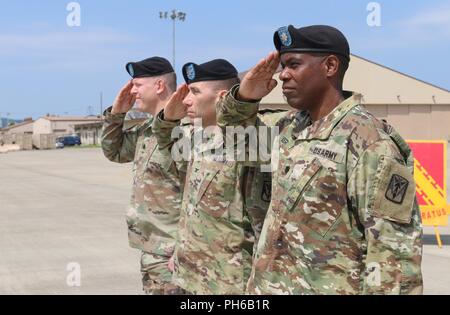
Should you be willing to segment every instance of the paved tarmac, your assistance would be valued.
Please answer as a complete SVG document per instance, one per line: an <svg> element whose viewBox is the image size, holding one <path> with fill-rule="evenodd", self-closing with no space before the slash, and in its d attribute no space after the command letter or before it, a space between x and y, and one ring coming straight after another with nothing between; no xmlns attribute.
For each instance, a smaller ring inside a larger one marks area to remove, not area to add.
<svg viewBox="0 0 450 315"><path fill-rule="evenodd" d="M100 149L83 148L69 149L64 150L11 152L0 156L0 294L142 294L139 267L139 251L128 247L125 214L131 191L131 164L122 165L110 162L104 158ZM450 294L450 227L440 228L445 246L441 250L436 246L433 228L425 228L423 270L426 294ZM79 280L81 286L72 286Z"/></svg>

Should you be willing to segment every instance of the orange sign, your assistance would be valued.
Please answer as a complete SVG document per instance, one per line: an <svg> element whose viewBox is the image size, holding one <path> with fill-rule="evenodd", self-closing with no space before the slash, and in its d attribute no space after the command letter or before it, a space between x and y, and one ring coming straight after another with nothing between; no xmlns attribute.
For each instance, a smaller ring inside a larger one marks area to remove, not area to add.
<svg viewBox="0 0 450 315"><path fill-rule="evenodd" d="M414 175L416 183L416 194L421 211L423 225L438 226L448 226L448 216L449 208L447 204L446 193L446 171L447 167L446 158L446 141L420 141L412 140L407 142L412 149L414 156Z"/></svg>

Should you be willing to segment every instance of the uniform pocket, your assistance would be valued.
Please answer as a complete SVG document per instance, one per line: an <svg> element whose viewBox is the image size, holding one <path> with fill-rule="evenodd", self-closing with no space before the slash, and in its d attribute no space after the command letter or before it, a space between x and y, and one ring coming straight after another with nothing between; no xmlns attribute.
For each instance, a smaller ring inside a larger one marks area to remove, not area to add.
<svg viewBox="0 0 450 315"><path fill-rule="evenodd" d="M292 214L300 224L304 225L309 229L317 233L322 237L325 237L327 233L332 227L341 215L342 211L346 204L346 185L344 181L340 182L336 174L337 172L323 167L317 159L311 166L307 168L302 176L302 181L305 185L300 185L300 195L299 200L296 206L293 210Z"/></svg>
<svg viewBox="0 0 450 315"><path fill-rule="evenodd" d="M197 200L198 200L197 205L200 209L213 217L218 218L222 217L227 218L229 217L229 209L230 205L234 200L237 183L237 180L235 172L235 164L229 165L227 163L215 162L205 162L204 166L204 177L199 188Z"/></svg>
<svg viewBox="0 0 450 315"><path fill-rule="evenodd" d="M302 164L295 164L292 170L289 174L289 178L279 178L280 180L278 183L280 187L277 187L274 197L281 200L284 205L285 209L290 211L294 208L297 203L297 199L301 198L303 192L316 174L322 167L320 161L316 158L306 166ZM290 166L286 166L284 170L290 169Z"/></svg>
<svg viewBox="0 0 450 315"><path fill-rule="evenodd" d="M156 145L147 163L147 168L150 167L160 167L163 171L168 171L170 168L174 163L172 157L169 152L164 151L160 151L158 146Z"/></svg>

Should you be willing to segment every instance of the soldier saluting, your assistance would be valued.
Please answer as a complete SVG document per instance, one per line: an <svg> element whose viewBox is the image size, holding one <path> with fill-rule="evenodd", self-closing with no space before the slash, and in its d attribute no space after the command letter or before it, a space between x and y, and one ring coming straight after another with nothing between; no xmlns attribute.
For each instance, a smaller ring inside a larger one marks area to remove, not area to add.
<svg viewBox="0 0 450 315"><path fill-rule="evenodd" d="M342 84L350 58L349 45L344 35L334 27L319 25L297 28L291 26L279 28L274 34L274 43L277 51L270 54L246 74L241 83L233 88L218 105L218 124L222 127L230 125L261 125L256 115L259 100L268 94L277 85L273 77L281 60L282 70L279 77L283 84L283 92L290 106L297 110L284 116L276 124L280 129L278 159L273 159L272 201L266 217L247 289L252 294L422 294L421 257L422 253L420 212L415 196L415 184L413 176L413 157L410 149L400 135L385 123L379 121L360 104L360 95L342 90Z"/></svg>
<svg viewBox="0 0 450 315"><path fill-rule="evenodd" d="M176 75L171 65L165 58L157 57L152 57L138 62L131 62L126 65L126 70L133 79L126 83L117 96L112 107L106 109L101 142L104 155L111 161L119 163L134 162L133 171L134 175L131 201L127 214L128 233L130 246L141 250L141 268L143 288L146 293L155 295L180 293L176 286L172 285L172 274L168 268L168 262L173 253L181 207L183 175L175 170L171 170L172 160L159 152L155 134L152 128L154 117L165 105L176 90ZM132 108L135 102L139 111L150 114L149 118L140 125L124 130L124 121L126 113Z"/></svg>
<svg viewBox="0 0 450 315"><path fill-rule="evenodd" d="M155 118L153 129L157 135L159 148L169 156L178 143L171 136L173 131L179 124L181 119L187 115L194 124L194 128L186 139L191 139L187 142L192 148L192 153L176 163L178 169L186 171L186 175L177 241L174 256L174 270L173 283L191 294L244 294L252 263L253 245L259 234L258 228L263 220L270 202L270 192L265 191L264 185L271 180L270 173L262 173L258 167L248 167L226 157L226 153L220 150L223 144L222 137L214 137L214 131L221 131L216 125L216 106L221 97L233 86L239 83L238 72L232 64L223 59L215 59L201 64L188 63L183 66L183 75L187 85L180 86L166 106ZM197 145L195 140L199 135L201 140Z"/></svg>

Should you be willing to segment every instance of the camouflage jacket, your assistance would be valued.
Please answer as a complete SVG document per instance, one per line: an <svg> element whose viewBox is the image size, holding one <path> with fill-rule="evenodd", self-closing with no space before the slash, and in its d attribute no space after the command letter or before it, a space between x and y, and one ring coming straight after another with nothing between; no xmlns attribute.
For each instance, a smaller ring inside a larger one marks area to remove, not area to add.
<svg viewBox="0 0 450 315"><path fill-rule="evenodd" d="M205 155L196 159L194 154L182 163L177 163L179 169L187 168L185 188L183 198L178 236L175 252L175 260L174 283L193 294L243 294L250 273L255 233L252 229L260 230L269 205L271 174L259 172L256 168L250 169L233 161L218 158L210 152L205 151L201 144L197 149L192 144L192 140L195 136L192 131L189 141L190 147ZM153 128L157 136L160 148L170 154L174 143L170 136L177 123L163 120L162 114L157 116ZM248 213L252 215L250 219Z"/></svg>
<svg viewBox="0 0 450 315"><path fill-rule="evenodd" d="M421 259L422 255L422 233L420 213L415 194L412 152L404 140L389 126L380 122L359 103L359 95L352 94L330 113L318 121L312 122L305 111L292 111L277 122L280 132L278 140L279 150L272 152L272 166L274 170L272 184L272 200L266 217L247 289L249 294L420 294L422 290ZM221 127L228 125L258 125L257 104L237 101L234 96L238 87L234 87L219 104L218 123Z"/></svg>
<svg viewBox="0 0 450 315"><path fill-rule="evenodd" d="M171 169L173 165L171 160L161 154L157 147L156 137L152 130L153 116L143 123L127 130L123 130L125 114L111 114L110 108L105 111L105 121L103 126L101 142L104 155L111 161L121 163L133 162L133 185L130 205L126 216L130 246L147 252L169 257L173 255L176 235L179 218L184 179L184 175L175 169Z"/></svg>

